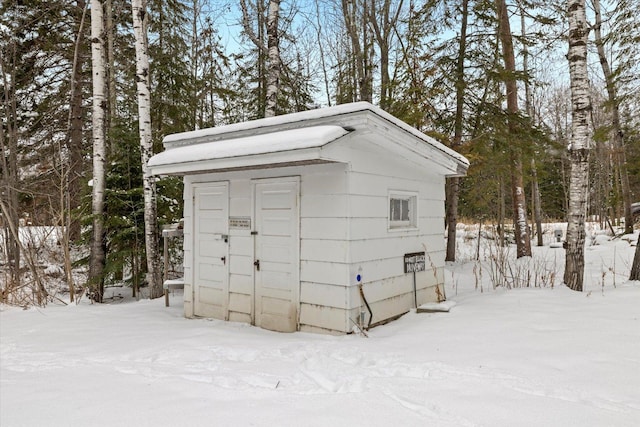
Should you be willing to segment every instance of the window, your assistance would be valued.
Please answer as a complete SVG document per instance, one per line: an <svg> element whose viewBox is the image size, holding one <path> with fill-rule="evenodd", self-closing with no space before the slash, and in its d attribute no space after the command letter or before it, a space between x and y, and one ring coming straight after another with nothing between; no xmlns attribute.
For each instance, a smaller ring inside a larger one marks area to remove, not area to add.
<svg viewBox="0 0 640 427"><path fill-rule="evenodd" d="M403 192L390 192L389 199L389 229L406 229L415 228L417 225L417 196L415 193Z"/></svg>

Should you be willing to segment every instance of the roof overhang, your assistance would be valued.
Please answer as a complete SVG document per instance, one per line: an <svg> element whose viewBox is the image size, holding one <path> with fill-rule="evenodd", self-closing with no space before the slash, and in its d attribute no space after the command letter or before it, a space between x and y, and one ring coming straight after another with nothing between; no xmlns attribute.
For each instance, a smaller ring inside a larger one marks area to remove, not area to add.
<svg viewBox="0 0 640 427"><path fill-rule="evenodd" d="M338 125L322 125L260 134L189 145L183 145L168 149L152 157L147 164L153 175L176 175L266 168L334 162L337 160L323 156L322 147L348 134L349 131Z"/></svg>
<svg viewBox="0 0 640 427"><path fill-rule="evenodd" d="M152 157L148 164L153 175L179 175L301 165L332 162L350 163L348 156L341 155L336 148L347 144L372 143L380 149L388 151L390 155L397 155L423 167L434 167L438 172L450 177L465 175L470 163L465 157L368 102L358 102L217 127L169 135L164 140L165 151Z"/></svg>

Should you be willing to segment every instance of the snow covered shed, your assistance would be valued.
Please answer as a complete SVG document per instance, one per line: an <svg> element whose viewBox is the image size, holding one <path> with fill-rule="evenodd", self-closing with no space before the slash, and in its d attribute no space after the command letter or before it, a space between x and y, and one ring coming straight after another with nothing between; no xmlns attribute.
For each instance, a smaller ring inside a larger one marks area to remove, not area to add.
<svg viewBox="0 0 640 427"><path fill-rule="evenodd" d="M148 165L154 175L184 175L184 308L186 317L203 317L245 322L271 330L349 333L357 323L374 324L392 319L423 303L437 300L436 285L444 284L444 216L445 176L464 176L469 164L467 159L368 102L360 102L166 136L164 140L165 151L152 157Z"/></svg>

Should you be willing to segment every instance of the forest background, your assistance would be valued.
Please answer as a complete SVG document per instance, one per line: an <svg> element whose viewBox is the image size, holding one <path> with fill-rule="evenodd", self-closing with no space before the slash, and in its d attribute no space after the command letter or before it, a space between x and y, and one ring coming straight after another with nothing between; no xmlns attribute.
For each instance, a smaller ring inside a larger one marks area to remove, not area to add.
<svg viewBox="0 0 640 427"><path fill-rule="evenodd" d="M160 152L164 135L361 100L369 101L467 156L471 162L468 177L449 185L448 197L456 190L457 207L447 209L468 221L492 223L504 234L517 219L514 170L520 175L529 223L565 221L569 207L569 146L571 134L571 100L567 57L567 9L564 1L440 0L308 0L206 1L150 0L145 4L148 42L151 137L154 152ZM11 259L14 225L62 225L65 273L73 295L73 261L88 262L89 253L71 254L90 240L89 226L97 218L92 209L93 158L92 93L92 9L87 1L4 1L0 5L0 175L4 261ZM640 43L639 0L604 1L588 1L589 37L590 148L587 211L589 219L614 224L623 219L631 227L629 206L640 198ZM140 137L134 25L131 3L119 0L93 1L102 6L105 76L105 185L102 245L106 259L99 279L102 284L127 280L136 290L147 272L145 249L145 207ZM182 190L180 178L170 177L156 181L158 227L181 219ZM36 256L26 248L15 248L31 276L28 283L36 304L47 299L45 286L38 280ZM277 67L277 91L272 91L274 63ZM4 281L20 282L17 276L3 276ZM275 2L278 8L275 23L272 15Z"/></svg>

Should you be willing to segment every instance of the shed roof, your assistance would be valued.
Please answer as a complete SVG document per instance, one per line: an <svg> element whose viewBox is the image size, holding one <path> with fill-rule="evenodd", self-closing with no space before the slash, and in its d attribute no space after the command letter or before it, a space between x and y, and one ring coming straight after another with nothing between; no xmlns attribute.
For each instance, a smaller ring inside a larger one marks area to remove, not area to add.
<svg viewBox="0 0 640 427"><path fill-rule="evenodd" d="M384 141L385 149L409 150L413 156L431 160L443 166L448 176L464 175L469 165L468 159L377 107L367 102L358 102L223 126L169 135L164 140L165 151L154 156L149 161L148 165L154 175L173 174L188 174L232 170L275 167L289 165L349 161L328 154L323 148L341 141L347 142L357 135L374 143Z"/></svg>

